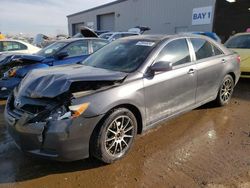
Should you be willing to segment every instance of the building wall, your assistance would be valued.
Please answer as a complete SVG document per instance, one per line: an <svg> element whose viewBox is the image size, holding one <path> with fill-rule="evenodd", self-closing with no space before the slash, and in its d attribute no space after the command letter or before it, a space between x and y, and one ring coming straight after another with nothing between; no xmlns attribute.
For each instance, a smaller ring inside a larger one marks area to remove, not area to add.
<svg viewBox="0 0 250 188"><path fill-rule="evenodd" d="M192 13L194 8L204 7L211 6L215 7L216 0L150 0L128 0L122 2L90 11L73 15L68 17L69 34L72 35L72 24L84 22L86 26L89 24L93 23L93 29L97 29L97 15L105 14L110 13L115 13L115 31L127 31L128 29L138 25L143 26L147 26L153 29L147 33L162 34L172 34L178 31L212 31L213 23L206 25L192 25Z"/></svg>

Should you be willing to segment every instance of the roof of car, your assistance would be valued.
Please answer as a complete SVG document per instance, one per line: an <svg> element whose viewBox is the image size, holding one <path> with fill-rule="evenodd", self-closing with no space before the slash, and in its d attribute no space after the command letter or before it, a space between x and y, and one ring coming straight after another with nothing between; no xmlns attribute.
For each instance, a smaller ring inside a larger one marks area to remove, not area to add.
<svg viewBox="0 0 250 188"><path fill-rule="evenodd" d="M131 32L108 32L103 34L132 34L139 35L139 33Z"/></svg>
<svg viewBox="0 0 250 188"><path fill-rule="evenodd" d="M13 42L18 42L24 44L28 46L36 47L38 46L35 46L32 44L26 41L13 39L0 39L0 43L1 41L5 41L8 42L6 41Z"/></svg>
<svg viewBox="0 0 250 188"><path fill-rule="evenodd" d="M93 38L95 37L91 38L74 38L66 39L55 41L56 42L68 42L68 43L82 40L96 40L105 41L109 42L107 40L99 38Z"/></svg>
<svg viewBox="0 0 250 188"><path fill-rule="evenodd" d="M167 39L175 38L188 37L193 37L204 38L208 39L208 37L200 35L194 34L176 34L172 35L139 35L127 37L123 40L125 40L129 38L134 39L148 40L161 41Z"/></svg>
<svg viewBox="0 0 250 188"><path fill-rule="evenodd" d="M7 41L16 42L27 43L27 42L20 40L13 39L9 39L5 38L7 39L0 39L0 41Z"/></svg>
<svg viewBox="0 0 250 188"><path fill-rule="evenodd" d="M238 33L233 36L247 35L250 35L250 32L241 32L243 33Z"/></svg>

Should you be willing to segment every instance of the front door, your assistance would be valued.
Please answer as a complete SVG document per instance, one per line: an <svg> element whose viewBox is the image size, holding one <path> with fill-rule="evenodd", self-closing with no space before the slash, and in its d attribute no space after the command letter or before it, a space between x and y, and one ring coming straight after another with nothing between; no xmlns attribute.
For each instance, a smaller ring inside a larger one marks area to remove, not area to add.
<svg viewBox="0 0 250 188"><path fill-rule="evenodd" d="M171 63L173 68L172 70L160 73L157 73L153 76L147 76L144 78L145 96L146 111L147 115L147 120L148 124L152 124L162 119L182 111L191 106L195 104L195 98L197 77L195 64L191 61L189 47L186 39L185 38L179 39L169 42L161 51L155 61L155 62L162 61L166 62Z"/></svg>

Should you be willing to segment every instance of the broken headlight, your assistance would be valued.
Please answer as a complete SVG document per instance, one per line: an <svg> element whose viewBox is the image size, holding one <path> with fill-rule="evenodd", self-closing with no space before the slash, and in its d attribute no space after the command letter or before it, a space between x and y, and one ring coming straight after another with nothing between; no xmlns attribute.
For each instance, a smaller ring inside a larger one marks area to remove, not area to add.
<svg viewBox="0 0 250 188"><path fill-rule="evenodd" d="M49 118L46 119L49 120L56 120L71 119L76 118L83 114L87 109L89 107L89 103L82 103L84 104L69 106L68 109L64 106L63 106L59 108L53 112L51 114Z"/></svg>
<svg viewBox="0 0 250 188"><path fill-rule="evenodd" d="M7 78L8 77L12 77L16 76L16 73L18 69L23 68L20 66L16 66L18 67L14 67L10 69L6 72L4 73L4 77Z"/></svg>
<svg viewBox="0 0 250 188"><path fill-rule="evenodd" d="M84 113L87 109L89 107L89 103L83 103L83 104L71 106L69 106L70 111L72 112L72 118L74 118L78 117Z"/></svg>

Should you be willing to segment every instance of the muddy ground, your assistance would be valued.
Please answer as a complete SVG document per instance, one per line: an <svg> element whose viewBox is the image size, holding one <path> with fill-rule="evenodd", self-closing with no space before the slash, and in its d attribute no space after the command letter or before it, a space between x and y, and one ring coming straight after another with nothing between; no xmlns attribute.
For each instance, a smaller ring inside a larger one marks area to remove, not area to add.
<svg viewBox="0 0 250 188"><path fill-rule="evenodd" d="M0 128L0 187L47 188L65 187L69 188L78 187L192 187L213 187L218 188L229 187L250 188L250 80L241 80L237 87L233 98L229 106L221 108L217 108L212 105L207 105L167 122L137 138L136 142L132 150L126 158L111 165L106 165L89 159L70 163L62 163L43 160L29 157L22 154L15 146L12 140L8 135L5 128L3 120L2 108L1 107Z"/></svg>

